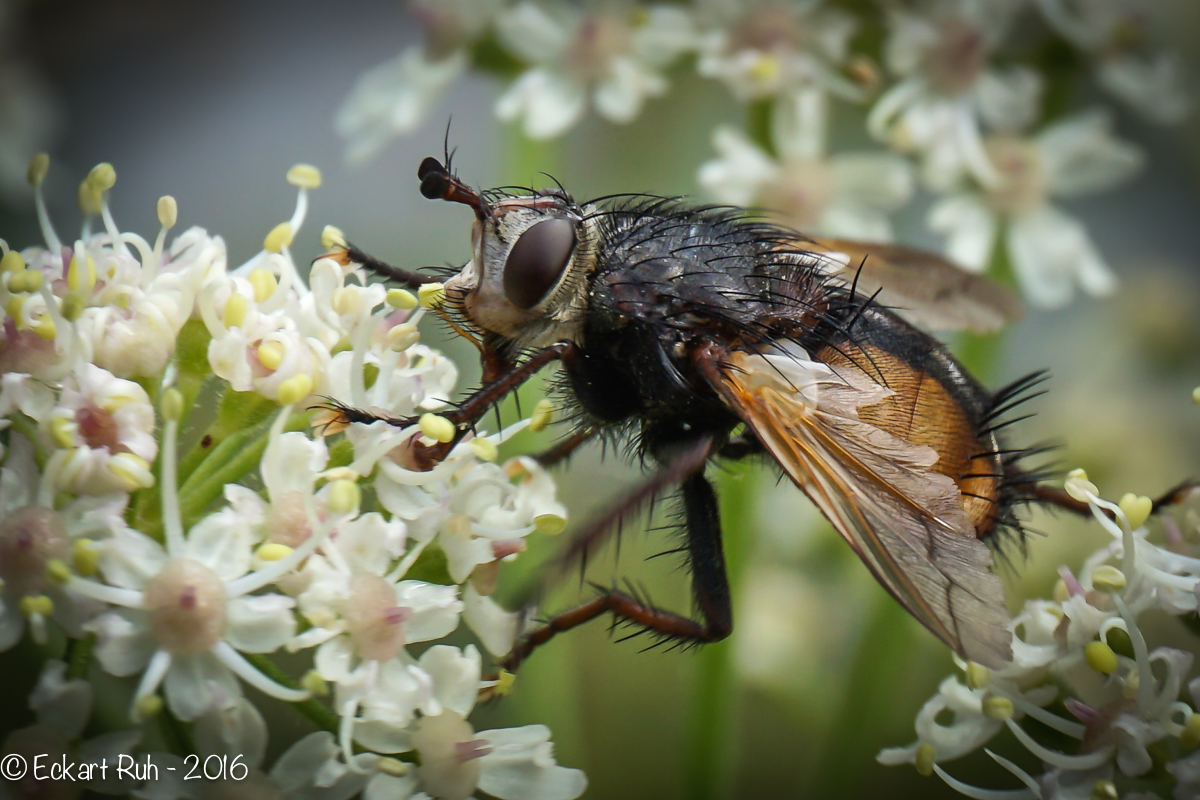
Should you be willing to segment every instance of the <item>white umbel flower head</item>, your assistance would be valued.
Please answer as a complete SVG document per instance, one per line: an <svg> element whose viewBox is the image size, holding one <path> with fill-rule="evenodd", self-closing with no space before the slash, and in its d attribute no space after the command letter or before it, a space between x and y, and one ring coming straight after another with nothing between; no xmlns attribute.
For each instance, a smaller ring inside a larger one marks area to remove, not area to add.
<svg viewBox="0 0 1200 800"><path fill-rule="evenodd" d="M947 236L946 255L965 268L979 272L988 267L1002 224L1009 258L1022 291L1035 305L1052 308L1068 303L1077 285L1091 295L1106 295L1115 289L1115 279L1082 224L1056 206L1051 199L1067 199L1110 188L1131 177L1141 166L1144 158L1138 149L1111 136L1112 119L1100 110L1061 120L1031 138L1008 135L989 136L984 146L999 175L999 181L980 190L953 194L939 201L929 212L929 226Z"/></svg>
<svg viewBox="0 0 1200 800"><path fill-rule="evenodd" d="M497 101L496 116L505 121L521 120L526 134L535 139L550 139L565 133L581 119L590 99L599 114L612 122L627 123L635 119L646 99L664 94L668 85L661 71L695 44L690 13L680 6L653 5L633 10L605 5L583 9L558 5L553 12L526 0L499 14L495 29L500 42L519 58L531 65Z"/></svg>
<svg viewBox="0 0 1200 800"><path fill-rule="evenodd" d="M817 89L809 89L776 103L773 120L773 140L781 158L773 159L734 128L719 127L712 138L719 157L700 166L698 182L715 201L741 206L756 206L775 213L781 222L801 232L873 241L889 241L893 235L888 213L901 207L910 199L915 185L909 162L895 154L862 152L827 155L825 141L827 97Z"/></svg>

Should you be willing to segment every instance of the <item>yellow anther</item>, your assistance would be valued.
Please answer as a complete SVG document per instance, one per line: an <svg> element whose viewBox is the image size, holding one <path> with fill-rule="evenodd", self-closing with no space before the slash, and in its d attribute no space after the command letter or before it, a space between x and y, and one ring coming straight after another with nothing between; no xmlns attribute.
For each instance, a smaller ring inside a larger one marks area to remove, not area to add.
<svg viewBox="0 0 1200 800"><path fill-rule="evenodd" d="M535 432L539 432L545 429L553 420L553 414L554 410L553 405L549 400L544 398L536 404L530 418L529 430Z"/></svg>
<svg viewBox="0 0 1200 800"><path fill-rule="evenodd" d="M10 295L5 304L5 311L9 317L15 320L18 328L23 327L23 318L22 313L23 307L27 299L27 295L14 293ZM12 288L10 282L10 292L16 292L17 290Z"/></svg>
<svg viewBox="0 0 1200 800"><path fill-rule="evenodd" d="M421 306L427 308L436 308L441 306L444 301L444 285L441 283L429 283L421 285L418 289L418 301Z"/></svg>
<svg viewBox="0 0 1200 800"><path fill-rule="evenodd" d="M31 159L27 172L27 180L32 186L37 187L42 184L48 171L50 163L50 156L46 153L42 152L37 154Z"/></svg>
<svg viewBox="0 0 1200 800"><path fill-rule="evenodd" d="M67 321L73 322L78 319L87 305L87 302L83 296L72 292L63 297L60 308L60 312Z"/></svg>
<svg viewBox="0 0 1200 800"><path fill-rule="evenodd" d="M1096 671L1109 676L1118 669L1118 658L1114 651L1106 642L1098 641L1092 641L1086 647L1084 653L1087 663Z"/></svg>
<svg viewBox="0 0 1200 800"><path fill-rule="evenodd" d="M331 468L320 474L321 477L330 482L340 480L358 481L363 476L348 467L343 466Z"/></svg>
<svg viewBox="0 0 1200 800"><path fill-rule="evenodd" d="M103 204L102 195L86 179L79 184L77 197L78 203L81 213L87 216L96 215L101 213Z"/></svg>
<svg viewBox="0 0 1200 800"><path fill-rule="evenodd" d="M276 289L278 284L275 275L269 270L265 268L259 267L250 272L247 278L254 291L256 302L263 302L273 294Z"/></svg>
<svg viewBox="0 0 1200 800"><path fill-rule="evenodd" d="M410 292L406 290L398 288L392 288L387 291L386 300L389 305L395 308L407 310L415 308L418 304L418 298Z"/></svg>
<svg viewBox="0 0 1200 800"><path fill-rule="evenodd" d="M45 574L47 579L56 584L64 584L71 578L71 572L66 562L59 559L50 559L46 565Z"/></svg>
<svg viewBox="0 0 1200 800"><path fill-rule="evenodd" d="M439 442L444 443L452 441L456 434L456 429L453 423L445 417L427 412L421 416L418 423L419 430L426 436Z"/></svg>
<svg viewBox="0 0 1200 800"><path fill-rule="evenodd" d="M389 329L387 336L389 346L393 351L402 352L408 349L417 343L421 337L416 325L409 323L402 323Z"/></svg>
<svg viewBox="0 0 1200 800"><path fill-rule="evenodd" d="M154 717L158 715L163 710L164 704L160 696L152 693L144 695L136 700L135 705L135 712L138 718L143 719Z"/></svg>
<svg viewBox="0 0 1200 800"><path fill-rule="evenodd" d="M157 216L161 226L165 229L170 229L176 225L178 214L177 202L173 196L165 195L158 200L156 208Z"/></svg>
<svg viewBox="0 0 1200 800"><path fill-rule="evenodd" d="M67 274L67 286L72 291L89 292L94 288L96 281L96 270L94 258L85 253L82 262L77 251L72 257L69 264Z"/></svg>
<svg viewBox="0 0 1200 800"><path fill-rule="evenodd" d="M260 560L270 562L281 560L293 552L293 548L280 543L273 543L269 542L260 546L254 553Z"/></svg>
<svg viewBox="0 0 1200 800"><path fill-rule="evenodd" d="M1013 703L1008 698L996 696L989 696L982 702L982 710L985 717L997 721L1003 721L1012 718L1014 711Z"/></svg>
<svg viewBox="0 0 1200 800"><path fill-rule="evenodd" d="M933 745L926 743L919 746L916 755L914 764L919 774L927 777L933 774L933 768L936 762L937 754L936 750Z"/></svg>
<svg viewBox="0 0 1200 800"><path fill-rule="evenodd" d="M1064 483L1064 488L1071 497L1081 502L1088 502L1089 498L1098 496L1098 491L1095 485L1089 481L1086 472L1082 469L1074 469L1069 472Z"/></svg>
<svg viewBox="0 0 1200 800"><path fill-rule="evenodd" d="M283 222L274 227L264 239L264 249L269 252L276 253L280 253L286 247L290 246L294 238L294 231L290 222Z"/></svg>
<svg viewBox="0 0 1200 800"><path fill-rule="evenodd" d="M303 675L300 681L301 688L305 689L314 696L327 696L329 693L328 684L316 670L310 670Z"/></svg>
<svg viewBox="0 0 1200 800"><path fill-rule="evenodd" d="M755 63L750 70L751 77L757 81L763 83L771 83L777 80L781 72L781 64L776 56L763 54Z"/></svg>
<svg viewBox="0 0 1200 800"><path fill-rule="evenodd" d="M336 314L343 315L350 315L355 313L360 310L362 303L361 297L358 291L351 287L343 287L335 290L332 299L331 304Z"/></svg>
<svg viewBox="0 0 1200 800"><path fill-rule="evenodd" d="M1193 713L1189 718L1184 727L1183 731L1180 735L1180 742L1183 747L1187 749L1192 749L1200 745L1200 713Z"/></svg>
<svg viewBox="0 0 1200 800"><path fill-rule="evenodd" d="M293 376L280 384L278 392L278 401L283 405L298 403L312 393L314 385L313 380L309 375L301 373Z"/></svg>
<svg viewBox="0 0 1200 800"><path fill-rule="evenodd" d="M343 231L338 227L331 225L326 225L322 231L320 240L323 247L328 250L338 247L346 247L346 240Z"/></svg>
<svg viewBox="0 0 1200 800"><path fill-rule="evenodd" d="M20 252L13 250L9 250L0 260L0 271L5 272L15 273L23 271L26 267L26 263Z"/></svg>
<svg viewBox="0 0 1200 800"><path fill-rule="evenodd" d="M286 352L284 345L276 340L265 340L258 347L256 352L258 360L263 366L272 371L278 368L282 362Z"/></svg>
<svg viewBox="0 0 1200 800"><path fill-rule="evenodd" d="M1119 792L1114 782L1108 779L1099 779L1094 782L1092 790L1090 794L1090 800L1117 800L1120 796Z"/></svg>
<svg viewBox="0 0 1200 800"><path fill-rule="evenodd" d="M132 453L119 453L111 458L107 468L121 481L127 491L133 491L143 488L151 488L154 484L154 478L145 459Z"/></svg>
<svg viewBox="0 0 1200 800"><path fill-rule="evenodd" d="M53 441L61 448L72 448L75 444L75 435L77 431L77 424L73 418L62 416L55 416L50 419L48 426Z"/></svg>
<svg viewBox="0 0 1200 800"><path fill-rule="evenodd" d="M99 192L104 192L112 188L115 184L117 176L115 170L110 163L103 162L92 168L87 177L87 183Z"/></svg>
<svg viewBox="0 0 1200 800"><path fill-rule="evenodd" d="M334 513L353 513L357 511L361 502L361 490L357 482L352 480L341 479L331 482L327 504L327 508Z"/></svg>
<svg viewBox="0 0 1200 800"><path fill-rule="evenodd" d="M1195 405L1200 405L1200 387L1193 388L1192 397L1193 401Z"/></svg>
<svg viewBox="0 0 1200 800"><path fill-rule="evenodd" d="M498 450L495 444L485 438L479 437L473 439L468 443L478 459L487 462L493 462L497 460L498 456Z"/></svg>
<svg viewBox="0 0 1200 800"><path fill-rule="evenodd" d="M305 164L296 164L289 169L286 176L288 183L303 189L316 189L321 185L322 177L319 169L311 165Z"/></svg>
<svg viewBox="0 0 1200 800"><path fill-rule="evenodd" d="M177 389L173 387L168 389L163 393L160 405L161 412L164 419L170 421L176 421L180 420L183 414L184 406L183 394Z"/></svg>
<svg viewBox="0 0 1200 800"><path fill-rule="evenodd" d="M491 688L494 695L501 696L509 695L515 683L516 678L515 674L503 669L501 669L496 681L495 686Z"/></svg>
<svg viewBox="0 0 1200 800"><path fill-rule="evenodd" d="M389 757L381 757L375 763L375 768L385 774L396 777L400 777L406 775L409 771L409 766L403 762L395 758Z"/></svg>
<svg viewBox="0 0 1200 800"><path fill-rule="evenodd" d="M34 269L26 269L19 272L12 273L8 283L9 291L14 292L25 292L30 293L39 291L43 284L44 280L42 273Z"/></svg>
<svg viewBox="0 0 1200 800"><path fill-rule="evenodd" d="M1125 493L1117 504L1126 517L1131 529L1138 529L1146 522L1153 510L1153 502L1148 496L1138 496L1131 493Z"/></svg>
<svg viewBox="0 0 1200 800"><path fill-rule="evenodd" d="M235 292L229 296L225 303L222 315L222 321L226 328L242 327L249 309L249 301L245 296Z"/></svg>
<svg viewBox="0 0 1200 800"><path fill-rule="evenodd" d="M81 576L88 577L95 575L98 569L99 554L92 540L85 538L76 539L72 546L72 562L75 572Z"/></svg>
<svg viewBox="0 0 1200 800"><path fill-rule="evenodd" d="M1095 589L1101 591L1120 591L1124 589L1127 583L1125 574L1115 567L1105 564L1097 567L1092 574L1092 584Z"/></svg>
<svg viewBox="0 0 1200 800"><path fill-rule="evenodd" d="M52 615L54 608L53 600L45 595L28 595L21 598L19 605L20 612L27 618L32 618L35 614L43 617L48 617Z"/></svg>
<svg viewBox="0 0 1200 800"><path fill-rule="evenodd" d="M560 516L552 514L544 514L535 517L534 522L535 529L539 533L550 535L559 535L565 528L567 523L566 519Z"/></svg>
<svg viewBox="0 0 1200 800"><path fill-rule="evenodd" d="M969 688L974 689L982 689L987 687L990 683L991 671L986 667L975 662L968 662L965 671L966 682Z"/></svg>
<svg viewBox="0 0 1200 800"><path fill-rule="evenodd" d="M57 328L55 322L48 312L43 310L38 313L37 319L28 328L41 338L51 341L57 338Z"/></svg>

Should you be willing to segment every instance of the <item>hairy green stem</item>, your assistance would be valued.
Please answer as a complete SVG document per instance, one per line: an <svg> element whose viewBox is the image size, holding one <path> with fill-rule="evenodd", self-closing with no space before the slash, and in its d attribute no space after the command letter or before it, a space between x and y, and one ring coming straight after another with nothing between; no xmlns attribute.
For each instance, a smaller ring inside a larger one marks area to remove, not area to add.
<svg viewBox="0 0 1200 800"><path fill-rule="evenodd" d="M82 638L69 640L67 659L68 666L66 674L66 680L86 679L88 675L96 641L96 633L88 633Z"/></svg>

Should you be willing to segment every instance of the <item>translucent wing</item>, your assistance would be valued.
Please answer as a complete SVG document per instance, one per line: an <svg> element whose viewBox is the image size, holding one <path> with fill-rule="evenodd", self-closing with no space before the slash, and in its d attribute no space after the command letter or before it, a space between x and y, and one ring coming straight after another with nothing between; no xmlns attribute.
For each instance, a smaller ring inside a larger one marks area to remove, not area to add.
<svg viewBox="0 0 1200 800"><path fill-rule="evenodd" d="M1008 289L984 277L967 272L941 256L923 250L892 244L859 242L841 239L815 239L814 243L818 249L833 257L831 273L849 283L857 279L857 289L868 296L879 290L878 301L920 327L938 331L969 330L980 333L993 332L1023 315L1024 309L1018 297Z"/></svg>
<svg viewBox="0 0 1200 800"><path fill-rule="evenodd" d="M716 377L719 391L798 486L808 495L860 557L878 580L912 615L965 658L997 669L1011 660L1009 622L1001 579L991 570L992 556L986 544L976 538L953 480L930 469L938 457L932 448L914 445L857 418L857 408L878 402L891 393L858 370L808 360L802 349L782 349L766 354L733 353Z"/></svg>

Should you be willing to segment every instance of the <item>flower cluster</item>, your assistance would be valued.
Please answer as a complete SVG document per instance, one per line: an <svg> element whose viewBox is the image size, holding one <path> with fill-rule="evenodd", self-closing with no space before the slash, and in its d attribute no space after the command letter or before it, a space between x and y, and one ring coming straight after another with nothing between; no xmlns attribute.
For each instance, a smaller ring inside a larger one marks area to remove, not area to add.
<svg viewBox="0 0 1200 800"><path fill-rule="evenodd" d="M366 159L380 150L390 137L416 129L440 93L473 65L512 80L496 101L495 114L536 140L560 136L577 124L590 107L612 123L629 123L648 100L665 94L671 70L693 65L699 76L719 82L749 108L747 128L723 123L712 134L716 157L699 167L698 184L717 202L758 206L808 234L888 241L893 235L888 215L911 201L918 186L941 196L928 213L929 228L945 236L947 255L970 272L991 269L1015 280L1033 304L1053 308L1069 302L1077 287L1096 295L1112 292L1116 281L1082 224L1051 202L1111 188L1138 171L1142 153L1112 136L1111 112L1101 107L1070 112L1062 101L1089 63L1098 85L1147 119L1170 124L1188 110L1173 57L1154 51L1147 32L1152 6L1111 0L1073 3L1066 0L922 0L909 4L882 4L875 18L852 13L833 0L696 0L691 4L601 2L582 6L546 0L413 0L413 12L422 25L424 41L362 76L336 118L352 159ZM869 135L889 149L831 153L827 142L833 103L857 109ZM1036 56L1068 50L1070 57Z"/></svg>
<svg viewBox="0 0 1200 800"><path fill-rule="evenodd" d="M959 793L982 800L1001 797L1064 800L1071 798L1156 798L1160 795L1136 791L1173 785L1176 800L1195 798L1200 790L1200 678L1189 680L1194 654L1169 647L1150 648L1140 622L1152 610L1195 619L1200 588L1200 564L1194 537L1187 539L1169 517L1161 517L1165 543L1153 544L1147 523L1153 506L1151 499L1127 494L1118 505L1102 499L1081 469L1069 474L1065 489L1075 499L1086 504L1113 540L1088 558L1077 575L1064 565L1052 600L1033 600L1012 620L1013 660L1004 670L992 672L974 663L959 663L963 675L947 677L916 718L917 741L906 747L883 750L877 758L883 764L913 763L925 775L935 773ZM1037 775L987 749L986 753L1025 787L998 792L969 785L951 776L941 764L980 749L1005 728L1045 769Z"/></svg>
<svg viewBox="0 0 1200 800"><path fill-rule="evenodd" d="M531 458L499 463L497 445L529 424L527 419L494 434L469 432L433 470L416 469L409 458L415 442L432 444L458 375L452 362L420 342L419 322L434 306L404 291L371 283L360 267L318 257L305 281L289 251L321 174L302 164L287 172L299 195L294 214L267 234L262 251L230 268L223 239L197 227L172 236L179 212L171 196L158 201L159 234L152 241L118 228L107 201L117 173L102 163L79 186L84 225L77 238L63 240L48 219L40 188L50 162L43 154L29 168L46 245L17 250L0 240L0 443L0 649L12 648L26 633L52 652L66 644L65 661L49 661L30 702L40 722L14 734L7 747L78 754L84 760L137 749L143 721L161 715L192 730L198 751L248 753L245 768L274 796L467 798L478 789L500 798L575 798L586 788L583 773L557 765L545 726L476 732L467 719L480 692L506 692L513 678L502 671L487 680L481 649L435 643L465 625L492 657L507 653L517 633L517 617L490 599L500 561L516 558L530 533L562 530L565 516L551 480ZM241 684L290 703L324 729L296 743L267 774L260 769L266 729ZM80 743L90 706L89 670L132 679L131 729ZM426 425L401 430L382 421L333 432L309 408L329 399L395 416L425 414ZM95 790L153 798L193 796L184 785L167 780L142 786L94 784ZM286 652L308 654L312 669L293 680L269 656ZM212 399L215 419L195 409L200 396ZM325 229L325 247L344 243L340 231Z"/></svg>

